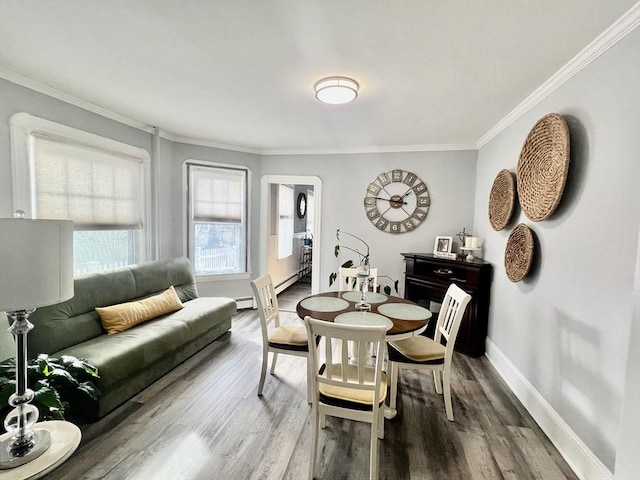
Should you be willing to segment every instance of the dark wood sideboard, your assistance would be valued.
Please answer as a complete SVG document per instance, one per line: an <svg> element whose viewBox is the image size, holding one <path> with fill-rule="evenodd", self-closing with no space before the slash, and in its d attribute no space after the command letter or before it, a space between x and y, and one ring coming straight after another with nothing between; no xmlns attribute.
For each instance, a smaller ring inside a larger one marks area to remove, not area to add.
<svg viewBox="0 0 640 480"><path fill-rule="evenodd" d="M454 283L471 295L472 299L468 306L462 321L456 342L455 350L472 357L482 356L485 352L485 341L487 332L488 316L490 300L490 289L492 278L492 264L476 258L472 261L441 258L429 253L402 253L405 261L405 284L404 297L429 309L431 301L441 303L450 284ZM424 334L432 338L437 318L435 314Z"/></svg>

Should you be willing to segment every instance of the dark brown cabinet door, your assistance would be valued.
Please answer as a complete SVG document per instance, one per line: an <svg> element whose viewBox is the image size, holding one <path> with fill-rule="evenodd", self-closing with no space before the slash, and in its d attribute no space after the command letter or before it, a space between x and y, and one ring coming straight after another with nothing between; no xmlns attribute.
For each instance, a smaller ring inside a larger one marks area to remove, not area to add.
<svg viewBox="0 0 640 480"><path fill-rule="evenodd" d="M403 253L405 261L405 298L413 301L427 308L432 308L431 302L439 304L442 300L450 284L454 283L471 295L472 299L465 312L457 338L455 350L473 357L477 357L485 354L485 342L487 331L488 315L492 274L492 264L476 259L472 261L438 258L432 254L416 253ZM424 334L433 337L437 317L434 313L433 320Z"/></svg>

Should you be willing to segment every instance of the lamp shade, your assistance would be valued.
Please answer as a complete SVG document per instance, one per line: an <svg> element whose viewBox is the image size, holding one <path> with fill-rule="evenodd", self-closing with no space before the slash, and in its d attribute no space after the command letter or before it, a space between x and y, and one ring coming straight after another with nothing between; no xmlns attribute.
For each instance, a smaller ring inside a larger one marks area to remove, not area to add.
<svg viewBox="0 0 640 480"><path fill-rule="evenodd" d="M64 220L40 220L13 218L1 218L0 223L0 311L10 311L25 310L58 303L69 299L74 296L73 267L73 222Z"/></svg>

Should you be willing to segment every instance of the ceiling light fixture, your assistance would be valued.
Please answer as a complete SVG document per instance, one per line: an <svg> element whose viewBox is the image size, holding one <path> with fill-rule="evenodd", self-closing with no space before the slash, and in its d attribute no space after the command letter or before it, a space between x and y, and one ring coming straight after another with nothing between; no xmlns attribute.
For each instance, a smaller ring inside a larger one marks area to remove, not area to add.
<svg viewBox="0 0 640 480"><path fill-rule="evenodd" d="M348 103L356 99L358 93L359 85L355 80L345 77L330 77L319 80L314 87L316 98L323 103L332 104L343 104Z"/></svg>

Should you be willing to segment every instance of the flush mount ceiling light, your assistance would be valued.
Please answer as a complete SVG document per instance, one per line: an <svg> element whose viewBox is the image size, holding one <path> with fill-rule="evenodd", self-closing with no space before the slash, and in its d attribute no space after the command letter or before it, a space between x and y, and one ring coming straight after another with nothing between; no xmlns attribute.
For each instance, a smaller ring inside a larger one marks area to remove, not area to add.
<svg viewBox="0 0 640 480"><path fill-rule="evenodd" d="M351 102L357 97L359 86L355 80L345 77L330 77L319 80L314 87L316 98L323 103L332 104L342 104Z"/></svg>

